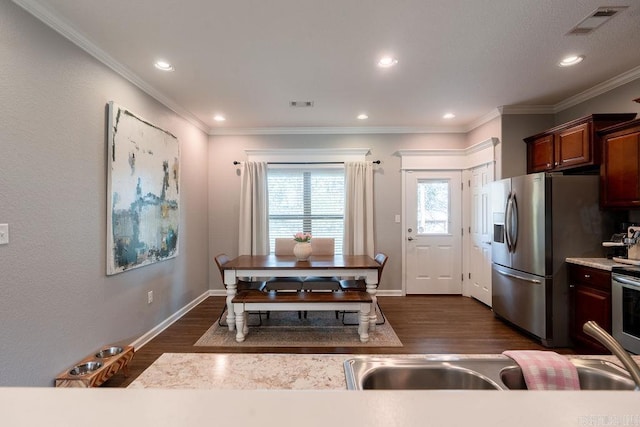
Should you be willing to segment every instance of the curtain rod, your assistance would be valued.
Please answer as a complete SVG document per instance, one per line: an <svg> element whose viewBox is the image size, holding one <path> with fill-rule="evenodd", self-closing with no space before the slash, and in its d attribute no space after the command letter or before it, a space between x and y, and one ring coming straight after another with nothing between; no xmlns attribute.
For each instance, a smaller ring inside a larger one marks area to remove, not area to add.
<svg viewBox="0 0 640 427"><path fill-rule="evenodd" d="M267 162L268 164L279 165L307 165L328 164L343 164L346 162ZM373 161L371 162L375 164L379 164L382 162L379 160L375 160L377 161ZM243 162L235 161L233 163L234 165L238 165L242 163Z"/></svg>

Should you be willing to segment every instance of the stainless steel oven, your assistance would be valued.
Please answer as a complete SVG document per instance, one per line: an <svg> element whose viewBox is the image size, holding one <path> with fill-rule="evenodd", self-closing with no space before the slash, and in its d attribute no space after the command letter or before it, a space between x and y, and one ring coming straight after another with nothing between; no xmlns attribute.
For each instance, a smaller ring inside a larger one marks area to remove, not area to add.
<svg viewBox="0 0 640 427"><path fill-rule="evenodd" d="M636 354L640 354L640 267L626 267L614 268L612 274L612 334L615 339L619 341L624 348L629 351Z"/></svg>

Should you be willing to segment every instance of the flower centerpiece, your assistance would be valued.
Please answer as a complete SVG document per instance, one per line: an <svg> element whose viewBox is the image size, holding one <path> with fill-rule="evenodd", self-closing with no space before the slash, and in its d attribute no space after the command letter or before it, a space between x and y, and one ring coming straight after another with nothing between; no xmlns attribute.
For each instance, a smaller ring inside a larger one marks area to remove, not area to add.
<svg viewBox="0 0 640 427"><path fill-rule="evenodd" d="M294 239L296 242L303 243L308 243L310 242L312 237L311 233L303 232L299 232L294 234Z"/></svg>
<svg viewBox="0 0 640 427"><path fill-rule="evenodd" d="M294 239L297 243L294 245L293 252L298 261L306 261L311 254L312 250L310 240L311 242L312 237L311 233L305 232L298 232L293 235Z"/></svg>

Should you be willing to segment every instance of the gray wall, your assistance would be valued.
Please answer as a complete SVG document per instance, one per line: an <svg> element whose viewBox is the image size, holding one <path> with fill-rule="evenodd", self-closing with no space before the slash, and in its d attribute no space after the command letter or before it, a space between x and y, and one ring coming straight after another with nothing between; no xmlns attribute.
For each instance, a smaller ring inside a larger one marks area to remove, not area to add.
<svg viewBox="0 0 640 427"><path fill-rule="evenodd" d="M640 98L640 78L633 81L572 107L566 109L556 114L556 124L560 124L575 119L596 113L638 113L640 116L640 103L633 102L633 99Z"/></svg>
<svg viewBox="0 0 640 427"><path fill-rule="evenodd" d="M383 162L374 168L374 193L375 249L386 253L389 257L380 286L380 290L401 290L401 265L402 235L401 224L394 223L394 216L402 214L401 158L394 153L401 149L455 148L460 149L466 146L465 134L415 134L410 135L398 134L386 135L269 135L247 136L212 136L210 140L209 161L209 191L210 235L209 250L212 255L223 252L235 257L238 252L239 194L240 186L239 168L232 164L234 160L241 161L246 160L245 149L338 148L371 148L370 160L380 160ZM211 289L222 291L223 287L220 275L212 265L210 277Z"/></svg>
<svg viewBox="0 0 640 427"><path fill-rule="evenodd" d="M11 2L1 1L0 6L0 199L0 222L10 225L10 243L0 247L0 386L49 386L59 372L107 343L123 340L131 342L208 290L207 196L208 136L157 102ZM177 258L110 277L105 276L106 216L106 105L111 99L178 136L181 149L181 253ZM148 290L153 290L155 299L151 306L146 303Z"/></svg>

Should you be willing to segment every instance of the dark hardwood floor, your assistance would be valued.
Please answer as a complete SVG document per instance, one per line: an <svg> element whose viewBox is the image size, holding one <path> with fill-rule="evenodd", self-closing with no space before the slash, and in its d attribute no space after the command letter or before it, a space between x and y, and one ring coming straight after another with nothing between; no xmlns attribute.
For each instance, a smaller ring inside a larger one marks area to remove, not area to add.
<svg viewBox="0 0 640 427"><path fill-rule="evenodd" d="M216 320L225 302L225 297L209 297L143 347L138 349L129 367L130 376L126 379L121 372L105 383L104 387L126 387L163 353L289 353L320 354L324 353L379 354L496 354L508 349L546 349L537 341L495 318L490 308L471 298L456 296L430 296L384 297L378 298L385 315L403 344L403 347L316 347L303 347L279 348L249 347L236 348L224 347L196 347L192 346ZM555 352L566 354L574 353L573 349L556 347Z"/></svg>

